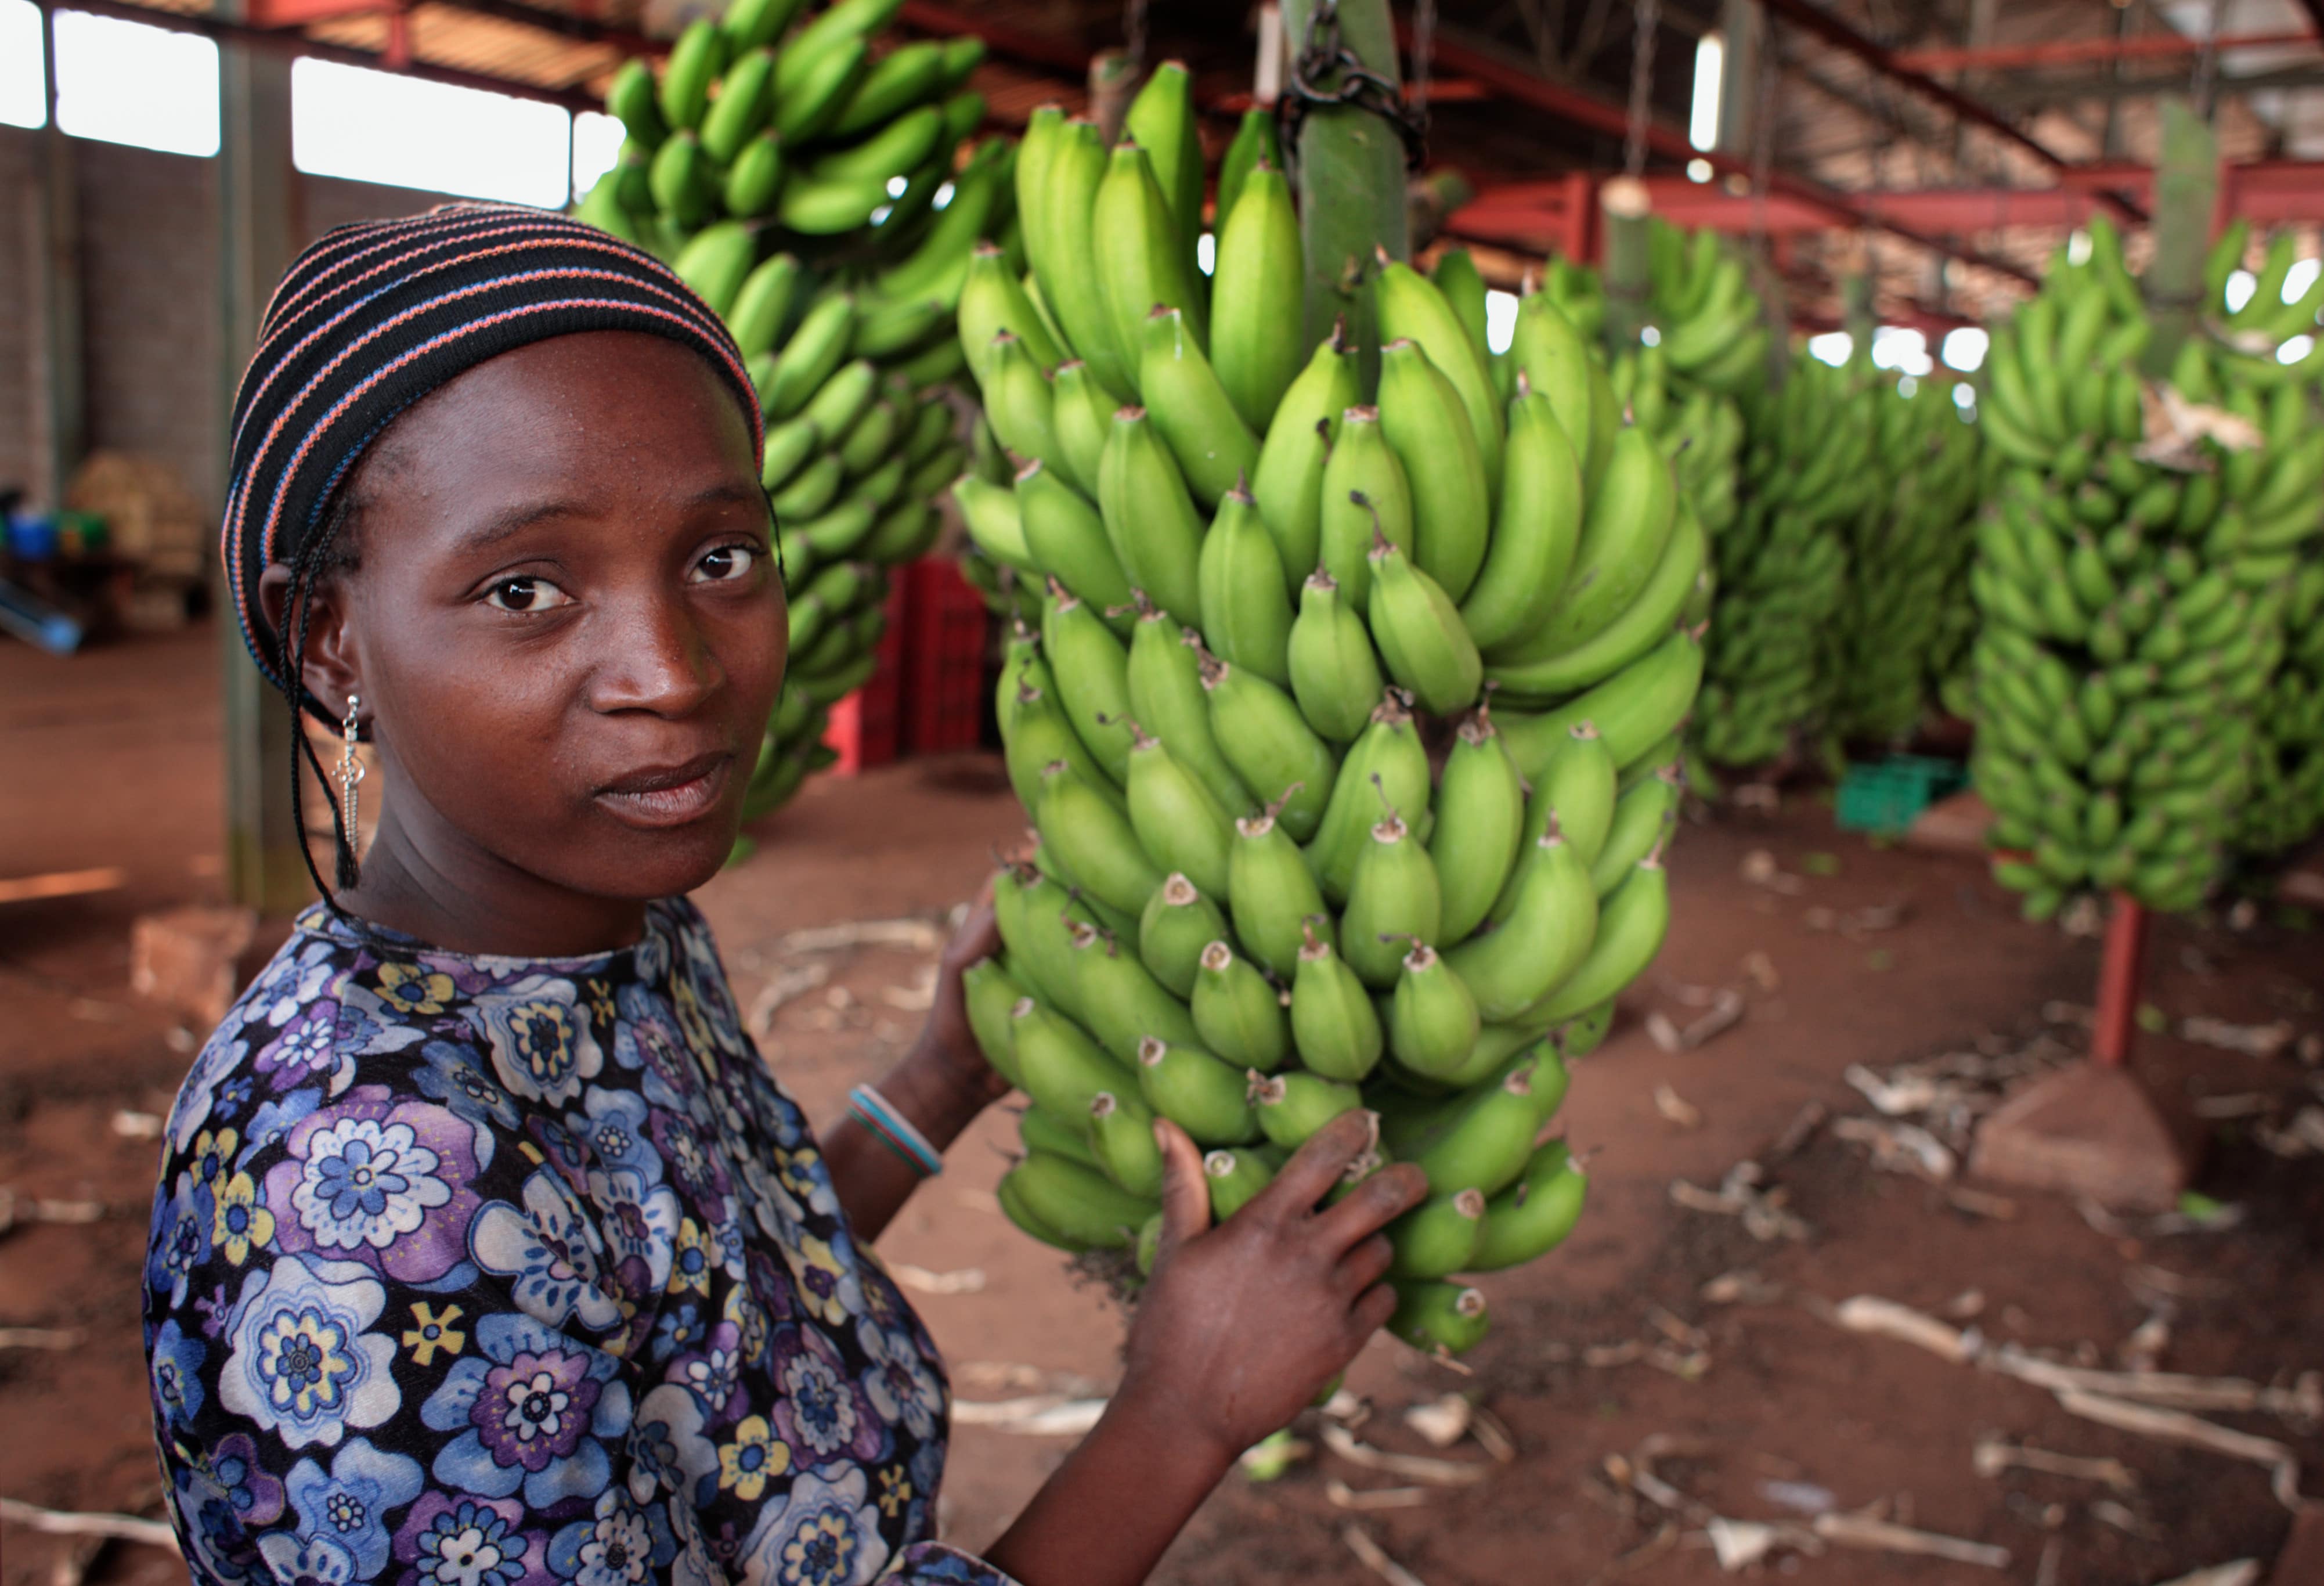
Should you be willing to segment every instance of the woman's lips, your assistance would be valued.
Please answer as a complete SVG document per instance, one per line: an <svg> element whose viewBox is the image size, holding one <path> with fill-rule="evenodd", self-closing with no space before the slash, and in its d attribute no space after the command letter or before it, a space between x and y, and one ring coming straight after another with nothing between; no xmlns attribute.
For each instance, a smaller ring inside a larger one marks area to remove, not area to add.
<svg viewBox="0 0 2324 1586"><path fill-rule="evenodd" d="M678 826L697 820L715 807L725 788L734 757L723 752L704 755L678 766L641 770L623 777L598 790L595 797L601 806L629 825L651 828Z"/></svg>

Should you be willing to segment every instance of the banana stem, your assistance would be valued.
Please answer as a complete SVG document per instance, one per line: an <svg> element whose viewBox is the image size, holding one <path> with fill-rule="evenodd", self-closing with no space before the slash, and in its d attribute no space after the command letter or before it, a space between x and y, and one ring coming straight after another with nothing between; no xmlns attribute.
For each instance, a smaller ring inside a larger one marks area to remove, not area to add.
<svg viewBox="0 0 2324 1586"><path fill-rule="evenodd" d="M1343 315L1358 348L1360 400L1370 401L1379 383L1379 351L1371 263L1377 248L1401 261L1409 257L1404 145L1395 129L1379 116L1350 104L1315 106L1302 123L1296 149L1305 269L1305 349L1313 350ZM1340 41L1370 71L1400 87L1398 58L1388 0L1337 0L1336 18ZM1292 0L1284 11L1295 62L1305 45L1310 22L1325 0ZM1337 88L1342 74L1333 69L1313 86L1321 92Z"/></svg>
<svg viewBox="0 0 2324 1586"><path fill-rule="evenodd" d="M2153 378L2166 378L2188 337L2193 333L2202 307L2204 262L2210 240L2218 192L2218 143L2211 128L2181 99L2163 103L2160 159L2155 180L2154 253L2142 281L2145 301L2156 327L2141 360L2143 370Z"/></svg>
<svg viewBox="0 0 2324 1586"><path fill-rule="evenodd" d="M1608 308L1603 327L1609 353L1614 355L1636 348L1647 320L1651 286L1649 276L1649 231L1650 202L1644 184L1628 177L1607 181L1600 191L1605 227L1605 288Z"/></svg>

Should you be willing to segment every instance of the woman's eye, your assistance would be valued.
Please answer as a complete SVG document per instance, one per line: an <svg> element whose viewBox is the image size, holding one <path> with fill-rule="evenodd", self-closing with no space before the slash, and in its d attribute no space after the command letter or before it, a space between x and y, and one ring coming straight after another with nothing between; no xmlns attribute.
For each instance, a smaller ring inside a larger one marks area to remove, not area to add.
<svg viewBox="0 0 2324 1586"><path fill-rule="evenodd" d="M698 582L733 581L745 576L756 563L760 554L753 547L737 544L722 547L706 553L696 566L695 574Z"/></svg>
<svg viewBox="0 0 2324 1586"><path fill-rule="evenodd" d="M538 612L571 603L571 597L548 580L534 576L503 579L491 586L487 594L487 603L499 609L521 613Z"/></svg>

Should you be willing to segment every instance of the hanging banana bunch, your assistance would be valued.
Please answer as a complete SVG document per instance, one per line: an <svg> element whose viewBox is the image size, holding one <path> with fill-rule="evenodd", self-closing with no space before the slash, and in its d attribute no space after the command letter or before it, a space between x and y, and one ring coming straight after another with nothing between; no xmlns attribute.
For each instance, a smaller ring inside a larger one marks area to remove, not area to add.
<svg viewBox="0 0 2324 1586"><path fill-rule="evenodd" d="M2246 855L2263 863L2278 859L2324 828L2324 558L2311 539L2306 559L2296 574L2283 623L2288 642L2282 661L2257 709L2258 732L2250 795L2237 828L2236 845Z"/></svg>
<svg viewBox="0 0 2324 1586"><path fill-rule="evenodd" d="M2280 295L2294 254L2289 233L2276 240L2252 298L2231 312L2223 294L2249 235L2239 224L2213 249L2204 285L2216 311L2180 349L2167 383L2149 385L2135 364L2153 328L2113 227L2101 217L2089 224L2088 259L2053 258L2040 292L1994 333L1984 369L1979 427L2008 465L1978 527L1974 591L1984 620L1972 662L1978 732L1972 774L1996 815L1997 878L2024 895L2027 916L2044 918L2082 888L2120 889L2161 911L2195 908L2218 878L2269 746L2288 724L2273 684L2324 511L2324 441L2311 394L2324 354L2284 361L2273 355L2291 337L2313 333L2324 282L2293 303Z"/></svg>
<svg viewBox="0 0 2324 1586"><path fill-rule="evenodd" d="M801 0L736 0L721 18L695 20L674 44L660 75L635 58L614 73L606 105L627 131L618 164L577 205L579 217L652 250L724 318L746 360L768 421L763 477L775 510L789 608L790 666L745 799L746 821L772 811L834 753L822 743L830 706L870 678L883 626L889 568L925 554L942 528L936 503L969 460L950 386L964 368L954 316L977 243L1016 238L1013 148L997 138L967 148L985 107L965 81L984 51L979 40L881 44L901 0L844 0L803 18Z"/></svg>
<svg viewBox="0 0 2324 1586"><path fill-rule="evenodd" d="M1204 1145L1214 1211L1228 1215L1317 1127L1357 1106L1379 1116L1379 1159L1418 1162L1434 1197L1395 1227L1397 1333L1425 1349L1465 1350L1485 1332L1484 1296L1458 1277L1519 1264L1555 1247L1580 1215L1585 1179L1561 1145L1535 1146L1566 1090L1566 1065L1604 1035L1616 995L1653 962L1670 919L1663 856L1677 811L1679 734L1702 673L1701 638L1680 622L1707 559L1706 536L1655 438L1621 420L1591 337L1543 291L1526 299L1511 354L1498 362L1484 348L1483 283L1464 254L1446 254L1434 277L1378 259L1379 388L1365 392L1346 336L1304 344L1300 219L1264 115L1248 119L1222 174L1213 273L1194 267L1204 182L1185 71L1169 63L1142 89L1113 148L1090 122L1037 111L1015 166L1026 261L987 247L971 260L960 305L960 343L1014 477L954 486L977 552L1042 598L1010 644L997 698L1009 771L1038 839L995 888L1005 958L971 973L970 1014L987 1056L1029 1094L1022 1160L1001 1183L1002 1207L1029 1233L1065 1248L1151 1252L1160 1179L1150 1120L1168 1116Z"/></svg>
<svg viewBox="0 0 2324 1586"><path fill-rule="evenodd" d="M1946 648L1949 632L1957 649L1975 625L1965 586L1972 540L1970 527L1979 489L1978 432L1963 418L1948 383L1906 377L1875 387L1871 397L1876 478L1871 502L1847 524L1849 577L1839 616L1833 728L1842 738L1901 742L1913 735L1955 650Z"/></svg>

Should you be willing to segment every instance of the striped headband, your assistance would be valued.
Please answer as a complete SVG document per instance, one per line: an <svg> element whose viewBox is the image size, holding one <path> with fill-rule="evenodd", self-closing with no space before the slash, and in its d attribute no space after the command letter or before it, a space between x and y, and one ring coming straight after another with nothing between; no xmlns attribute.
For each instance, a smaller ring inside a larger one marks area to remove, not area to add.
<svg viewBox="0 0 2324 1586"><path fill-rule="evenodd" d="M295 564L324 521L333 494L368 447L397 415L466 371L503 352L558 336L608 329L661 335L697 350L733 389L751 424L755 455L763 444L763 420L741 355L717 315L651 254L590 226L553 212L503 205L461 202L398 219L360 223L334 229L298 256L271 299L233 410L230 480L221 530L221 553L245 643L261 671L280 689L280 641L266 623L257 590L269 564Z"/></svg>

